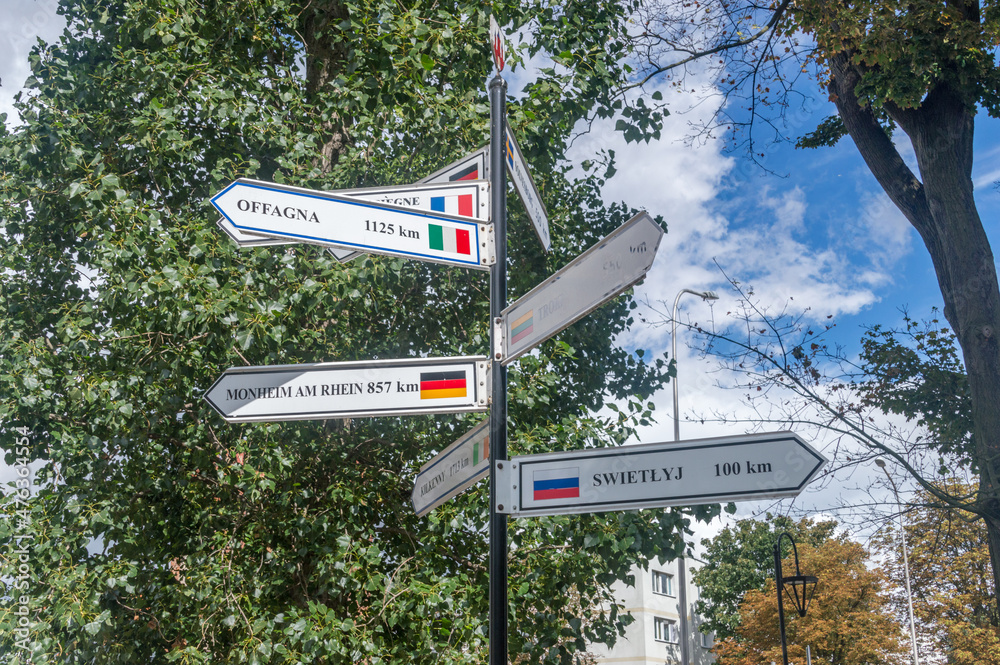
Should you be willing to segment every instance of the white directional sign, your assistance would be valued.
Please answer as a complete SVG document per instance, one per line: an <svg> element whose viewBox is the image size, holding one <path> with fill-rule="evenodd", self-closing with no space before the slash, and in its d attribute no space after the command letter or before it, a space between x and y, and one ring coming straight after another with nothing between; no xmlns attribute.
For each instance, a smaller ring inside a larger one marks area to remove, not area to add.
<svg viewBox="0 0 1000 665"><path fill-rule="evenodd" d="M497 464L497 511L521 517L600 512L797 496L828 460L792 432L773 433L562 452L517 457Z"/></svg>
<svg viewBox="0 0 1000 665"><path fill-rule="evenodd" d="M461 168L454 169L443 179L421 181L433 184L442 182L451 186L410 185L339 190L331 193L358 199L398 205L416 210L457 210L460 216L467 216L485 222L490 222L490 210L489 183L477 175L483 172L474 161L467 164L455 163ZM243 233L224 217L218 221L219 227L240 247L271 246L298 243L293 240ZM345 263L365 253L351 249L327 245L326 250L340 262ZM463 182L453 183L456 179Z"/></svg>
<svg viewBox="0 0 1000 665"><path fill-rule="evenodd" d="M609 235L586 251L502 312L503 361L505 365L567 327L642 279L652 265L663 231L644 211L635 216Z"/></svg>
<svg viewBox="0 0 1000 665"><path fill-rule="evenodd" d="M506 130L506 156L508 173L532 223L543 248L548 251L551 246L547 212L530 173L528 166L509 126L505 122Z"/></svg>
<svg viewBox="0 0 1000 665"><path fill-rule="evenodd" d="M416 477L411 499L415 513L419 516L423 516L442 504L461 493L489 474L489 423L487 419L422 466Z"/></svg>
<svg viewBox="0 0 1000 665"><path fill-rule="evenodd" d="M248 234L243 233L223 217L216 222L220 229L224 232L240 247L252 247L297 244L296 242L284 239ZM354 250L332 246L327 246L325 250L341 263L345 263L365 254Z"/></svg>
<svg viewBox="0 0 1000 665"><path fill-rule="evenodd" d="M442 194L430 197L433 202L430 210L416 210L406 205L407 195L400 194L390 198L398 203L386 203L384 194L376 201L367 201L338 192L325 192L240 178L211 200L231 225L245 234L253 234L315 244L326 245L488 270L496 258L492 225L470 220L487 196L484 187L475 183L452 184L447 187L472 186L473 196L471 201L463 195ZM444 185L417 185L405 188L418 198L415 192Z"/></svg>
<svg viewBox="0 0 1000 665"><path fill-rule="evenodd" d="M488 408L488 364L485 357L458 357L454 358L430 358L229 368L207 392L204 399L229 422L269 422L297 420L441 413L480 412Z"/></svg>
<svg viewBox="0 0 1000 665"><path fill-rule="evenodd" d="M424 183L452 183L458 181L464 181L481 179L488 181L489 146L487 146L452 163L424 178L417 182Z"/></svg>

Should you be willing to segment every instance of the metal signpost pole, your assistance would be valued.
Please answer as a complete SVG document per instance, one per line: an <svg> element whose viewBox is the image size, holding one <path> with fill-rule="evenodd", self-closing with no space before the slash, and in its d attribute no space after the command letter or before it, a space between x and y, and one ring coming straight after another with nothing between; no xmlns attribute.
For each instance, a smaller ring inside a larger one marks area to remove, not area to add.
<svg viewBox="0 0 1000 665"><path fill-rule="evenodd" d="M506 306L507 277L506 272L506 183L504 142L506 118L505 104L506 82L498 74L489 85L491 108L490 168L492 209L497 259L490 269L490 304L492 355L492 403L490 409L490 544L489 567L489 665L507 665L508 624L507 553L507 515L498 512L496 500L497 478L497 463L507 459L507 380L505 367L501 365L502 353L502 312Z"/></svg>

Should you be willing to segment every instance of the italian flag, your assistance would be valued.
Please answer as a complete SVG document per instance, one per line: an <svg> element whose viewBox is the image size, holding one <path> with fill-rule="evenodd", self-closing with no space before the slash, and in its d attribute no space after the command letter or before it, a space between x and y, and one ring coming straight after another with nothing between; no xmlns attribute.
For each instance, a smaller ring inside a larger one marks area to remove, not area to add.
<svg viewBox="0 0 1000 665"><path fill-rule="evenodd" d="M482 461L488 460L489 454L489 437L487 436L484 440L477 442L473 445L472 458L474 467Z"/></svg>
<svg viewBox="0 0 1000 665"><path fill-rule="evenodd" d="M471 249L470 230L448 227L435 224L429 224L429 245L430 249L456 254L471 255Z"/></svg>
<svg viewBox="0 0 1000 665"><path fill-rule="evenodd" d="M435 211L459 216L474 217L473 202L474 196L471 194L431 197L431 210Z"/></svg>
<svg viewBox="0 0 1000 665"><path fill-rule="evenodd" d="M429 372L420 374L420 400L462 397L467 397L466 371L454 371L452 372Z"/></svg>

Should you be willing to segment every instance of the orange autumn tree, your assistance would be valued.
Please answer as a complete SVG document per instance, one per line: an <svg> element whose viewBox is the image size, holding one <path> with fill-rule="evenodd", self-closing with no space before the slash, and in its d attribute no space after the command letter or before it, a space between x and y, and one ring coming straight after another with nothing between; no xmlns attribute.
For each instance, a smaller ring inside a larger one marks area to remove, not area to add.
<svg viewBox="0 0 1000 665"><path fill-rule="evenodd" d="M982 520L942 507L929 492L920 489L911 501L904 517L914 611L922 656L926 649L945 656L948 665L1000 665L1000 622L996 610L997 605L991 582L990 554L986 528ZM893 520L876 541L878 548L886 554L886 570L896 589L890 601L895 605L897 616L907 617L902 556L899 546L897 523ZM937 483L940 489L957 496L974 494L976 485L951 479Z"/></svg>
<svg viewBox="0 0 1000 665"><path fill-rule="evenodd" d="M842 537L829 540L815 548L802 544L798 549L801 574L816 575L819 580L806 616L800 619L791 602L784 602L789 663L804 665L806 661L806 646L810 645L813 661L838 665L903 665L908 661L903 629L890 611L886 577L880 571L867 569L868 554L862 546ZM717 643L714 650L720 665L758 665L782 660L774 578L769 578L763 591L753 590L746 594L740 606L740 622L736 636ZM783 574L794 575L794 558L782 561Z"/></svg>

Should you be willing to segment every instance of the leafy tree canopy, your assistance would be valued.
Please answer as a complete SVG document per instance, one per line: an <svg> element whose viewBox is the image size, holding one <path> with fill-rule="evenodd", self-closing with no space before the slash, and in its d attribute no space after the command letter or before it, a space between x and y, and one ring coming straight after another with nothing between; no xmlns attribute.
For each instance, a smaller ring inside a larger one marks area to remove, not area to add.
<svg viewBox="0 0 1000 665"><path fill-rule="evenodd" d="M862 546L844 538L832 538L815 547L804 544L797 549L802 573L818 577L815 593L804 618L784 604L789 663L806 663L806 645L810 646L813 661L840 665L864 665L871 663L902 665L908 661L900 625L887 610L886 582L883 572L869 568L869 556ZM735 636L718 643L714 650L721 665L754 665L782 659L779 632L778 609L774 578L769 578L762 590L751 590L740 605L740 622ZM782 562L783 571L794 570L794 560L786 559Z"/></svg>
<svg viewBox="0 0 1000 665"><path fill-rule="evenodd" d="M989 549L985 526L981 520L971 521L939 504L937 497L921 489L912 500L912 506L906 507L903 518L913 605L920 651L939 654L951 665L994 665L1000 662L1000 623L997 616L995 595L992 590ZM886 557L885 569L896 588L892 600L901 621L908 621L903 561L898 523L893 519L879 534L875 544ZM975 488L967 483L948 478L940 483L942 491L952 495L971 494Z"/></svg>
<svg viewBox="0 0 1000 665"><path fill-rule="evenodd" d="M732 526L724 528L714 539L701 541L706 548L705 565L694 573L693 579L700 589L696 610L704 618L707 629L713 631L719 640L736 636L740 621L740 605L750 590L762 590L769 576L774 577L773 550L775 541L782 532L788 532L796 542L818 546L832 537L837 524L832 521L815 522L808 519L795 521L785 516L767 514L763 520L749 519L739 520ZM782 540L782 555L786 556L792 549L786 538Z"/></svg>
<svg viewBox="0 0 1000 665"><path fill-rule="evenodd" d="M944 304L943 314L955 336L967 382L971 428L968 441L939 440L947 453L967 454L981 476L975 499L956 508L970 508L985 519L990 542L994 588L1000 588L1000 348L1000 294L995 259L978 208L972 174L976 121L1000 116L1000 5L994 0L947 1L781 0L766 3L732 0L705 3L682 0L648 0L640 5L644 28L635 35L644 57L641 78L625 86L635 89L663 75L680 88L688 66L696 60L722 73L717 86L724 99L706 130L734 129L753 160L761 157L760 140L790 140L786 114L803 94L825 93L837 112L799 142L804 146L830 145L848 135L880 187L921 237L931 259ZM924 489L934 488L916 474ZM911 147L913 160L903 158Z"/></svg>
<svg viewBox="0 0 1000 665"><path fill-rule="evenodd" d="M486 491L479 486L420 520L407 502L418 466L477 422L470 416L226 425L200 398L227 366L486 353L489 330L485 274L376 256L340 266L317 248L295 245L239 251L218 229L208 198L242 175L319 189L409 183L486 142L487 131L488 15L481 3L300 0L62 0L69 27L58 42L34 50L28 93L19 100L23 124L0 135L0 406L7 463L17 462L14 428L25 428L31 459L42 463L25 515L13 493L4 498L2 595L29 598L33 662L333 663L484 662L486 647ZM519 295L629 217L628 206L602 204L599 177L570 180L560 159L570 130L584 114L601 111L614 81L623 77L627 8L616 3L494 2L493 11L524 38L511 60L537 55L560 63L530 83L508 112L552 216L554 252L544 257L517 205L511 205L511 296ZM512 654L527 654L535 662L567 662L590 640L610 641L623 630L625 616L598 611L612 581L652 555L681 551L690 513L672 510L521 521L511 527ZM643 362L610 341L631 323L629 298L603 308L512 368L509 419L512 454L620 444L651 414L645 399L667 379L663 365ZM14 605L0 608L0 661L25 662L14 635ZM30 529L30 577L23 588L11 573L20 563L6 553ZM625 404L615 418L589 416L611 397ZM701 507L696 515L710 518L719 508Z"/></svg>
<svg viewBox="0 0 1000 665"><path fill-rule="evenodd" d="M935 317L920 323L904 313L903 328L895 329L877 325L866 331L862 340L861 371L863 378L859 383L864 403L875 406L885 413L902 415L925 428L934 439L933 446L945 455L952 456L975 468L975 460L972 442L972 421L967 377L960 359L953 332Z"/></svg>

